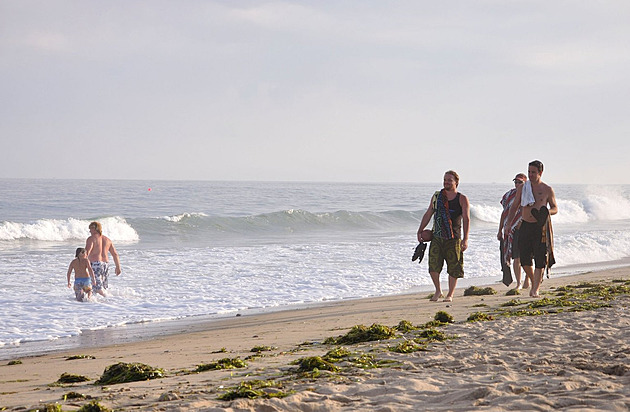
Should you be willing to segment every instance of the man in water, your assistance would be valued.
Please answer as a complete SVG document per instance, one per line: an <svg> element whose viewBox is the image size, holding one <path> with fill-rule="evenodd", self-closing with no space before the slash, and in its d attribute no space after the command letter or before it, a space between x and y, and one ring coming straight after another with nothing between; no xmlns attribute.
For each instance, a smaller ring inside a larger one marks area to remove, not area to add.
<svg viewBox="0 0 630 412"><path fill-rule="evenodd" d="M108 288L109 262L108 253L112 255L116 266L115 272L117 277L121 272L119 256L113 244L110 239L102 235L102 225L98 222L90 222L89 229L91 234L86 241L86 252L96 279L96 285L93 287L95 292L105 296L104 290Z"/></svg>
<svg viewBox="0 0 630 412"><path fill-rule="evenodd" d="M518 210L522 206L522 222L519 235L519 244L521 264L527 276L532 278L530 297L539 297L539 291L542 281L544 268L550 268L555 262L553 255L553 235L551 224L550 215L555 215L558 209L553 188L541 181L544 166L541 161L535 160L528 164L528 173L529 181L517 187L516 196L508 214L507 221L512 221ZM507 237L509 228L506 226L504 230L504 238ZM533 269L532 258L535 264L535 270Z"/></svg>
<svg viewBox="0 0 630 412"><path fill-rule="evenodd" d="M444 174L443 189L435 193L432 198L430 204L423 217L417 233L418 242L423 242L422 233L433 215L433 236L429 250L429 272L435 287L435 293L431 300L435 302L442 296L442 292L439 277L445 260L447 264L449 290L444 302L452 301L458 279L464 277L463 258L463 252L467 249L470 221L469 201L466 196L458 192L459 176L455 171L449 170Z"/></svg>
<svg viewBox="0 0 630 412"><path fill-rule="evenodd" d="M529 289L530 278L526 275L524 283L522 283L520 257L518 242L519 236L519 231L521 223L522 211L519 207L512 221L508 223L507 218L511 206L514 202L515 197L518 187L527 181L527 176L522 173L518 173L513 180L516 188L511 189L504 194L500 202L504 209L501 215L497 239L502 242L502 256L503 260L502 265L507 265L507 270L509 270L510 259L513 263L513 269L517 284L516 289L519 290L522 288ZM503 238L503 232L506 225L511 227L507 237Z"/></svg>

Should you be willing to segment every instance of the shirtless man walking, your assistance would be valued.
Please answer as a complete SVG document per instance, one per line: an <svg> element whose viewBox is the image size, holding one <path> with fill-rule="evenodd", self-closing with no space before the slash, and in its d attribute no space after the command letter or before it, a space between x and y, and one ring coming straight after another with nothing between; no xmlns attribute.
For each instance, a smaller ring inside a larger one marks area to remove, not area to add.
<svg viewBox="0 0 630 412"><path fill-rule="evenodd" d="M98 222L91 222L89 228L91 235L87 238L85 247L89 261L95 276L96 282L94 289L95 292L105 296L104 290L108 288L109 262L108 253L112 255L116 266L115 272L117 277L121 272L119 256L113 244L110 239L102 235L102 225Z"/></svg>
<svg viewBox="0 0 630 412"><path fill-rule="evenodd" d="M544 268L551 266L548 244L547 236L551 234L549 216L557 213L558 209L553 188L541 181L543 166L541 161L535 160L528 164L528 173L529 181L524 184L518 186L514 201L510 209L507 221L512 221L519 207L522 207L522 222L519 237L519 244L521 265L527 276L532 279L530 297L539 297L539 291L542 281ZM504 238L507 237L509 228L504 228ZM535 263L535 270L533 269L532 257Z"/></svg>

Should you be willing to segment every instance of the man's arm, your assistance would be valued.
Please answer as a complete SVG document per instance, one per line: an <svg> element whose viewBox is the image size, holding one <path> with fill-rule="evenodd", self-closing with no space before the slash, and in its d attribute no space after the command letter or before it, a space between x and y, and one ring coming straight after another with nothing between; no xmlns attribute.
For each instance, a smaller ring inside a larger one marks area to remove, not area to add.
<svg viewBox="0 0 630 412"><path fill-rule="evenodd" d="M550 191L548 199L549 209L549 214L551 215L555 215L558 211L558 209L556 201L555 194L552 188L550 187L549 186L549 191Z"/></svg>
<svg viewBox="0 0 630 412"><path fill-rule="evenodd" d="M418 241L422 243L423 241L421 237L422 232L428 224L434 211L433 208L433 199L432 199L429 206L424 214L419 227L417 234Z"/></svg>
<svg viewBox="0 0 630 412"><path fill-rule="evenodd" d="M67 273L67 287L70 288L71 286L71 275L73 266L71 261Z"/></svg>
<svg viewBox="0 0 630 412"><path fill-rule="evenodd" d="M121 271L119 256L112 242L110 241L109 253L111 254L114 260L116 267L115 272L117 276L120 275Z"/></svg>
<svg viewBox="0 0 630 412"><path fill-rule="evenodd" d="M468 245L468 241L470 222L470 216L469 199L464 195L460 195L460 204L462 208L463 226L463 238L461 244L461 248L462 252L466 250Z"/></svg>
<svg viewBox="0 0 630 412"><path fill-rule="evenodd" d="M89 257L94 245L93 241L92 236L91 236L86 239L86 247L85 245L86 252L86 256L88 256Z"/></svg>

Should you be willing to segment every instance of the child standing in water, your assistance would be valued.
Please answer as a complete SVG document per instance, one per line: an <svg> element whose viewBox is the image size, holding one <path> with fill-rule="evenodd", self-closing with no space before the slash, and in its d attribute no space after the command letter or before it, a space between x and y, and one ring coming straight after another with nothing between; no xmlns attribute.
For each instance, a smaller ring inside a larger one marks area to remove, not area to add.
<svg viewBox="0 0 630 412"><path fill-rule="evenodd" d="M87 254L85 248L77 248L75 254L75 259L70 264L67 273L67 284L68 288L71 288L71 274L74 269L75 276L74 289L77 301L83 302L86 294L88 299L90 299L92 295L92 284L96 284L96 282L92 268L87 258Z"/></svg>

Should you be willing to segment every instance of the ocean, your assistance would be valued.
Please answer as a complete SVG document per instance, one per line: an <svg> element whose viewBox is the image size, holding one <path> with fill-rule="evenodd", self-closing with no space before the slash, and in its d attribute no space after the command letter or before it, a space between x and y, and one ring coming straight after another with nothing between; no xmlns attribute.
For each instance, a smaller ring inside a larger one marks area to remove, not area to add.
<svg viewBox="0 0 630 412"><path fill-rule="evenodd" d="M339 300L407 293L427 294L433 289L425 260L420 264L411 261L418 225L434 191L441 189L441 184L250 182L17 179L0 179L0 359L82 345L88 340L110 339L112 343L146 336L149 328L155 333L176 321L181 323ZM630 264L630 186L553 185L560 211L553 217L556 263L551 276L561 276ZM502 290L497 233L501 209L499 198L513 186L508 182L504 184L461 184L459 190L468 196L471 204L471 233L465 257L466 278L458 286L497 283L497 289ZM120 255L122 276L110 275L109 296L78 303L66 285L66 271L77 247L84 247L90 221L101 221L104 234L112 239Z"/></svg>

